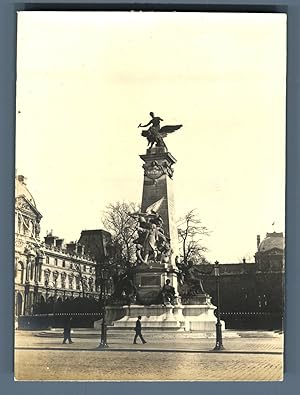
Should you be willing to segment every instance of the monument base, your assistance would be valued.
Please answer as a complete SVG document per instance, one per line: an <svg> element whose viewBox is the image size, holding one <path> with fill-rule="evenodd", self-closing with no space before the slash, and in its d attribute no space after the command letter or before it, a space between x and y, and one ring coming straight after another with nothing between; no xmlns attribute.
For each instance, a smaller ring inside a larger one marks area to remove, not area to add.
<svg viewBox="0 0 300 395"><path fill-rule="evenodd" d="M202 295L201 304L183 304L179 303L175 305L132 305L116 307L117 306L106 306L107 316L112 318L107 320L112 329L121 329L133 330L138 316L142 316L142 327L148 330L161 330L195 332L202 332L206 337L215 336L216 326L216 319L214 312L216 308L210 301L210 297L206 295ZM222 320L222 329L225 329L225 324ZM95 322L95 327L99 327L99 322Z"/></svg>
<svg viewBox="0 0 300 395"><path fill-rule="evenodd" d="M126 311L125 316L119 320L113 322L113 329L134 329L138 315L142 316L142 327L146 329L151 329L184 331L184 320L181 309L176 306L169 305L165 306L157 305L132 305L123 307Z"/></svg>

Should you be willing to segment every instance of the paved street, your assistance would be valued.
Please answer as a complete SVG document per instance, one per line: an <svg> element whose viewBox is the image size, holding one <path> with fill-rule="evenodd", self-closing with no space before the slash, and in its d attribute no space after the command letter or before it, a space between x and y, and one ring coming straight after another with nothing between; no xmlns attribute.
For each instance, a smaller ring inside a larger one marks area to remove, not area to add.
<svg viewBox="0 0 300 395"><path fill-rule="evenodd" d="M109 349L102 351L97 348L99 344L99 334L97 330L74 330L73 336L74 344L62 344L62 335L60 330L39 332L16 331L15 375L18 380L125 380L142 381L155 380L203 381L224 380L228 381L237 380L241 381L256 380L282 380L283 364L283 336L273 332L229 332L224 341L225 351L220 353L210 352L214 346L214 339L199 338L199 334L156 332L143 332L148 344L142 345L132 345L133 332L112 332L108 334Z"/></svg>

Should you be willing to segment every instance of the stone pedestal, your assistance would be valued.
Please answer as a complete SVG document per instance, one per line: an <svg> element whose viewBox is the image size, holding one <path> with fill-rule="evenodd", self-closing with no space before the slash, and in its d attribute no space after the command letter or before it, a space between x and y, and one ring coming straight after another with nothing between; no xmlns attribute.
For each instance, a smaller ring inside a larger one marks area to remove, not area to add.
<svg viewBox="0 0 300 395"><path fill-rule="evenodd" d="M140 314L142 317L142 327L146 329L171 330L180 331L184 331L184 321L179 321L173 312L174 308L171 304L170 306L154 305L145 306L139 305L133 305L129 306L122 306L126 311L125 316L119 320L113 323L113 328L120 329L134 329L137 318Z"/></svg>
<svg viewBox="0 0 300 395"><path fill-rule="evenodd" d="M210 297L207 295L202 295L202 298L198 299L201 304L180 304L163 306L161 305L133 305L120 307L124 315L122 318L111 322L112 329L134 329L138 315L142 316L142 327L149 330L165 330L174 331L199 332L203 334L203 337L214 337L216 329L216 318L214 314L215 306L211 304ZM116 308L107 306L108 316L111 308L114 309ZM222 320L222 329L225 330L225 324Z"/></svg>
<svg viewBox="0 0 300 395"><path fill-rule="evenodd" d="M185 330L195 332L193 331L201 332L210 333L214 336L216 329L216 318L214 314L215 306L211 305L184 305L183 313L185 321ZM223 322L223 329L225 329L225 325Z"/></svg>
<svg viewBox="0 0 300 395"><path fill-rule="evenodd" d="M169 267L169 265L153 261L149 261L147 265L139 265L135 268L134 273L134 282L136 289L137 293L136 302L141 305L162 304L161 293L162 288L165 284L167 279L171 280L171 284L175 289L177 298L178 297L177 290L177 270L173 267Z"/></svg>

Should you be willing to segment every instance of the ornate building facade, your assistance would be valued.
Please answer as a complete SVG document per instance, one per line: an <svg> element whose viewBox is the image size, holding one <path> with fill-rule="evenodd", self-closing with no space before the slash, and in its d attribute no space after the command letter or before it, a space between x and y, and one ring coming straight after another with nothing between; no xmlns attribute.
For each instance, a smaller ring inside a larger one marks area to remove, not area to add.
<svg viewBox="0 0 300 395"><path fill-rule="evenodd" d="M15 182L16 189L15 200L15 317L32 314L37 307L41 307L49 301L60 302L78 297L93 298L97 299L98 295L96 291L96 262L84 250L84 246L75 242L65 244L63 239L53 236L52 232L46 235L43 242L40 238L40 224L42 216L37 207L34 199L27 187L24 176L18 175Z"/></svg>

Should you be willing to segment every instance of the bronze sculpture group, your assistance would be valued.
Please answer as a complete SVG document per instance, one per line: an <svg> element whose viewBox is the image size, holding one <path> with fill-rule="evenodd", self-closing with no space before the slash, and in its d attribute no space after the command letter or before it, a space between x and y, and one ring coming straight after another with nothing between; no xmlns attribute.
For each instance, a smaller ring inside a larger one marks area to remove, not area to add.
<svg viewBox="0 0 300 395"><path fill-rule="evenodd" d="M137 218L138 222L137 230L138 236L134 241L136 249L137 264L147 264L151 261L163 263L167 263L171 254L170 239L164 234L163 223L163 219L159 214L152 210L149 214L146 209L146 213L138 213L130 214L134 217Z"/></svg>
<svg viewBox="0 0 300 395"><path fill-rule="evenodd" d="M160 122L164 120L157 116L155 116L153 112L150 112L151 120L147 124L143 125L140 123L137 127L146 127L150 126L149 129L141 131L142 136L147 138L148 142L148 148L152 148L155 143L157 147L163 147L166 151L167 149L166 145L163 139L170 133L174 132L182 127L182 125L169 125L160 127Z"/></svg>

